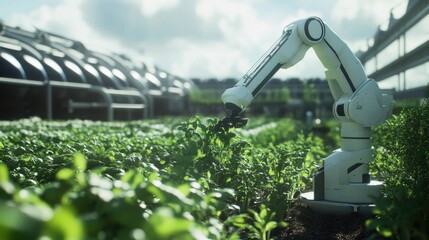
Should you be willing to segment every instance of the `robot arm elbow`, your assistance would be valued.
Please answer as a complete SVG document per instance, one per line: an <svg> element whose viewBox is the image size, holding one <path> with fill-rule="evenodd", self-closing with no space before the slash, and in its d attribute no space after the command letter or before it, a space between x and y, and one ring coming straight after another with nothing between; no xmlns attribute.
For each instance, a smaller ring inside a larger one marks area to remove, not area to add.
<svg viewBox="0 0 429 240"><path fill-rule="evenodd" d="M370 79L362 86L356 92L351 98L348 104L348 115L350 119L364 126L372 127L381 124L388 118L391 113L393 99L391 95L382 94L377 84L374 80Z"/></svg>

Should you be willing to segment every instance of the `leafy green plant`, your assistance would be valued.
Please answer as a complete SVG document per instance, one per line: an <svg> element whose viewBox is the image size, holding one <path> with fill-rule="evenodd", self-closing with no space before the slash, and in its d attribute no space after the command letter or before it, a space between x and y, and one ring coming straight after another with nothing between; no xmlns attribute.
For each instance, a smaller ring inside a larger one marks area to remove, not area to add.
<svg viewBox="0 0 429 240"><path fill-rule="evenodd" d="M250 236L255 239L258 239L267 240L271 239L271 231L279 226L282 227L286 227L287 223L283 221L278 222L274 221L273 221L275 214L274 212L269 213L269 212L264 204L261 204L260 208L260 212L258 212L254 210L249 210L250 214L249 218L253 223L254 224L249 224L246 228L250 229L251 234Z"/></svg>
<svg viewBox="0 0 429 240"><path fill-rule="evenodd" d="M23 225L0 216L0 232L7 240L9 236L19 236L26 239L49 238L124 239L192 239L197 238L226 239L251 238L258 236L270 239L275 228L284 226L283 220L286 213L293 204L298 193L311 181L311 172L325 154L321 140L310 135L296 134L297 124L291 120L255 119L246 130L218 131L215 126L219 119L194 117L188 120L156 120L104 123L80 120L51 122L35 118L0 123L0 211L10 214ZM67 221L73 230L67 229Z"/></svg>
<svg viewBox="0 0 429 240"><path fill-rule="evenodd" d="M376 218L367 220L366 225L368 229L376 230L382 237L398 239L427 239L427 223L426 218L428 211L428 207L426 203L428 199L423 197L416 197L410 194L410 190L406 187L402 185L398 185L393 189L395 193L387 195L385 198L379 198L375 200L376 207L373 213L377 214ZM373 236L373 238L378 238L378 236Z"/></svg>
<svg viewBox="0 0 429 240"><path fill-rule="evenodd" d="M391 237L397 239L428 239L429 223L429 188L427 184L429 181L429 121L429 103L427 99L420 107L403 110L400 115L396 116L391 120L385 126L378 128L377 133L374 138L374 142L378 145L376 158L373 164L375 170L374 173L385 180L385 197L380 199L376 199L376 218L367 221L367 228L375 230L385 237Z"/></svg>

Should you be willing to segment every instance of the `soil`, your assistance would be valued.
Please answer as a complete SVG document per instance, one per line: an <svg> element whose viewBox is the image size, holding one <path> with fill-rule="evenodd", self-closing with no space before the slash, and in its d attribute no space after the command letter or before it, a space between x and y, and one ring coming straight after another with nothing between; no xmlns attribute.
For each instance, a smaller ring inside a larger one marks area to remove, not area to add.
<svg viewBox="0 0 429 240"><path fill-rule="evenodd" d="M365 220L369 218L358 214L352 214L344 216L329 215L325 215L314 212L305 205L301 203L297 203L290 211L287 215L286 221L288 225L280 234L280 239L290 239L294 240L299 239L299 240L306 239L312 240L323 239L367 239L371 234L365 229Z"/></svg>

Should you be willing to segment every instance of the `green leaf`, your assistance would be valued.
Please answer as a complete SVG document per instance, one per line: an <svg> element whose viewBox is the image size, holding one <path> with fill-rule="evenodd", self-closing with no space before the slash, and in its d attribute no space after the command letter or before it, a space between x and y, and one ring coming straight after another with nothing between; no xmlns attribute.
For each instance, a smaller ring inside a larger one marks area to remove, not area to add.
<svg viewBox="0 0 429 240"><path fill-rule="evenodd" d="M382 236L388 238L392 236L392 231L391 231L388 229L381 229L379 232Z"/></svg>
<svg viewBox="0 0 429 240"><path fill-rule="evenodd" d="M84 235L84 228L82 223L71 207L61 206L56 209L52 218L45 226L43 231L43 235L48 237L51 239L82 239Z"/></svg>
<svg viewBox="0 0 429 240"><path fill-rule="evenodd" d="M0 163L0 183L4 182L8 182L9 180L9 172L7 167L6 164L2 163Z"/></svg>
<svg viewBox="0 0 429 240"><path fill-rule="evenodd" d="M261 205L261 211L259 215L261 219L265 219L267 216L267 210L265 206L266 205Z"/></svg>
<svg viewBox="0 0 429 240"><path fill-rule="evenodd" d="M288 223L284 221L282 221L278 223L278 226L281 227L287 227L288 225Z"/></svg>
<svg viewBox="0 0 429 240"><path fill-rule="evenodd" d="M179 186L178 185L177 190L178 190L183 194L186 196L189 195L190 191L191 191L191 187L187 184L183 184Z"/></svg>
<svg viewBox="0 0 429 240"><path fill-rule="evenodd" d="M126 172L121 178L122 181L125 182L129 183L132 188L135 188L142 183L143 183L144 179L143 176L136 171L131 170L131 171Z"/></svg>
<svg viewBox="0 0 429 240"><path fill-rule="evenodd" d="M252 213L254 219L257 223L261 223L262 221L262 220L258 213L255 211L251 209L250 208L249 212Z"/></svg>
<svg viewBox="0 0 429 240"><path fill-rule="evenodd" d="M87 161L84 155L80 153L75 153L74 158L74 165L77 170L81 171L85 171L87 167Z"/></svg>
<svg viewBox="0 0 429 240"><path fill-rule="evenodd" d="M265 229L263 229L267 232L272 230L277 227L277 223L273 221L268 222L265 226Z"/></svg>
<svg viewBox="0 0 429 240"><path fill-rule="evenodd" d="M71 179L74 175L74 171L68 168L64 168L64 169L59 170L56 175L56 178L59 180L67 180Z"/></svg>
<svg viewBox="0 0 429 240"><path fill-rule="evenodd" d="M193 205L194 201L186 197L182 192L175 188L174 187L163 184L162 182L158 180L154 180L150 186L149 184L148 190L153 194L158 197L161 201L161 202L168 203L178 203L188 205Z"/></svg>
<svg viewBox="0 0 429 240"><path fill-rule="evenodd" d="M144 225L144 229L148 236L148 239L158 239L162 240L173 239L192 239L191 234L192 230L196 230L194 222L188 219L180 218L175 217L173 211L169 208L164 207L157 209L155 213L149 218L147 223Z"/></svg>
<svg viewBox="0 0 429 240"><path fill-rule="evenodd" d="M39 216L44 216L44 214L39 214L40 209L32 205L26 205L26 211L23 211L17 207L0 201L0 234L2 239L29 239L34 238L40 234L40 230L43 224L44 219ZM30 212L30 214L27 213Z"/></svg>

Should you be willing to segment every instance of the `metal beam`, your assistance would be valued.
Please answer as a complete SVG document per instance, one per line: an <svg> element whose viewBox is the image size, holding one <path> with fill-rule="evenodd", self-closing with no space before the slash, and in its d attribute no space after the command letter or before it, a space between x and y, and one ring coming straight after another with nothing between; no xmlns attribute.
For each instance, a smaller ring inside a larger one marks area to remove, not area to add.
<svg viewBox="0 0 429 240"><path fill-rule="evenodd" d="M413 68L422 64L429 61L429 39L418 47L399 58L389 64L369 75L368 77L376 80L377 82L382 80L398 74L407 70Z"/></svg>
<svg viewBox="0 0 429 240"><path fill-rule="evenodd" d="M427 86L422 86L424 87L420 87L406 90L397 92L394 95L394 99L397 100L409 99L416 98L422 98L429 97L429 87Z"/></svg>
<svg viewBox="0 0 429 240"><path fill-rule="evenodd" d="M45 85L45 81L33 80L19 79L13 78L0 77L0 83L15 85L26 86L43 86Z"/></svg>
<svg viewBox="0 0 429 240"><path fill-rule="evenodd" d="M45 87L47 91L46 94L47 119L52 120L52 94L57 88L68 89L68 90L73 89L96 93L103 97L104 102L74 102L69 99L69 111L73 111L73 109L92 108L107 108L107 121L114 121L114 109L137 110L141 110L143 119L148 117L148 109L147 99L138 91L134 89L123 89L125 90L108 89L103 87L82 83L64 82L47 80L43 81L20 79L0 77L0 84L5 84L26 87ZM133 97L141 103L115 103L113 100L113 96L124 96Z"/></svg>
<svg viewBox="0 0 429 240"><path fill-rule="evenodd" d="M384 49L390 44L397 39L427 15L429 14L429 0L421 0L417 2L407 10L406 14L399 19L391 19L389 28L385 31L381 31L377 32L374 38L374 44L367 51L362 53L359 57L360 61L364 64L370 59L375 56Z"/></svg>

